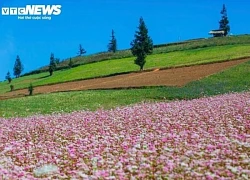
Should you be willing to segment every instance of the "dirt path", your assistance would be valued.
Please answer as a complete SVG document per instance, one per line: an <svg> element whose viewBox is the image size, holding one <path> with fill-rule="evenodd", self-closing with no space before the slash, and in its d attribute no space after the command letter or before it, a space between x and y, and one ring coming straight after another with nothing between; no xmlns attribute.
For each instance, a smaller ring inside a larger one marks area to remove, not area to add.
<svg viewBox="0 0 250 180"><path fill-rule="evenodd" d="M182 86L192 81L197 80L231 67L250 60L249 57L248 59L244 59L225 62L209 64L205 65L199 65L187 67L175 68L163 70L159 70L157 69L149 72L145 72L133 73L102 78L93 79L71 82L35 87L34 94L39 94L55 92L66 91L78 90L99 89L122 88L132 87L151 86L158 86L162 85L169 86ZM17 97L21 97L27 95L28 93L27 89L10 92L0 95L0 100L12 98Z"/></svg>

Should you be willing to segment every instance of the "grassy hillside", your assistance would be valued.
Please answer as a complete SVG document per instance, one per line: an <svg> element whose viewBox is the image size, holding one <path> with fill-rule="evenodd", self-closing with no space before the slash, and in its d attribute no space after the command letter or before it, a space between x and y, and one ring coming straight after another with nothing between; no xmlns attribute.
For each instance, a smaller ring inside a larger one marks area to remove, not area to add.
<svg viewBox="0 0 250 180"><path fill-rule="evenodd" d="M200 39L189 40L181 42L170 43L166 44L155 45L153 54L166 53L178 51L179 51L202 48L216 46L230 45L245 44L250 44L250 35L239 35L241 36L222 37L218 38ZM97 62L105 60L118 59L130 57L132 57L132 54L130 50L121 50L116 53L114 53L104 52L86 56L72 58L72 62L73 61L75 65L87 64L88 63ZM69 62L67 58L57 66L60 68L67 67ZM49 67L45 66L39 70L45 70Z"/></svg>
<svg viewBox="0 0 250 180"><path fill-rule="evenodd" d="M85 91L62 93L57 93L20 98L1 101L0 106L0 117L27 116L37 114L49 114L55 112L71 112L86 109L95 110L99 108L103 108L107 109L127 105L144 101L157 101L179 99L189 99L231 92L249 91L250 85L249 76L250 78L250 61L248 62L237 66L195 82L190 83L182 88L172 87L151 87L139 89L117 90L107 90Z"/></svg>
<svg viewBox="0 0 250 180"><path fill-rule="evenodd" d="M34 75L26 76L13 80L12 83L16 89L27 88L31 82L34 86L50 84L90 78L105 76L118 73L122 73L136 71L140 68L134 64L134 57L120 59L108 60L97 63L93 63L80 66L71 69L56 71L53 76L49 77L49 73L43 73ZM196 49L187 50L183 51L177 51L169 53L158 54L154 54L147 57L147 62L145 66L145 69L159 68L186 65L190 65L206 63L227 60L243 57L250 57L250 44L245 45L235 44L237 45L218 46ZM6 82L0 82L0 95L10 90L10 85Z"/></svg>

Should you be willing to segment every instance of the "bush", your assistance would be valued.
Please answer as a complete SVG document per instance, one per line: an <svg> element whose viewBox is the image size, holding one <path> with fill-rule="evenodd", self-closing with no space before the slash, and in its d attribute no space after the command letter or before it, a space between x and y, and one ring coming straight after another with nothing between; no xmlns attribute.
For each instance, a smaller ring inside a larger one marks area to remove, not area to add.
<svg viewBox="0 0 250 180"><path fill-rule="evenodd" d="M28 88L29 94L30 96L33 95L33 91L34 89L32 84L30 84L30 86Z"/></svg>
<svg viewBox="0 0 250 180"><path fill-rule="evenodd" d="M14 89L14 85L10 85L10 91L13 91Z"/></svg>

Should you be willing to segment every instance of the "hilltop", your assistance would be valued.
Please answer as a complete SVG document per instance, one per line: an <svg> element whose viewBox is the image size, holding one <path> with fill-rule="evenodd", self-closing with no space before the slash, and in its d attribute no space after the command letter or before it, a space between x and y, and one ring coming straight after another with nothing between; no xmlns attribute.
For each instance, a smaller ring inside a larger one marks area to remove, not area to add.
<svg viewBox="0 0 250 180"><path fill-rule="evenodd" d="M202 38L186 40L186 41L177 42L162 44L154 45L154 49L153 54L158 54L174 52L179 51L183 51L187 50L203 48L217 46L231 45L244 44L250 44L250 35L240 35L236 36L227 37L211 38ZM72 57L73 67L75 67L86 64L98 62L107 60L118 59L133 57L132 52L128 49L124 49L126 50L120 50L115 53L109 52L100 52L93 54L85 56L80 56ZM24 74L23 76L25 76L33 74L38 74L42 72L47 72L48 70L48 65L45 66L40 68ZM67 69L68 67L70 57L61 61L57 66L57 70Z"/></svg>

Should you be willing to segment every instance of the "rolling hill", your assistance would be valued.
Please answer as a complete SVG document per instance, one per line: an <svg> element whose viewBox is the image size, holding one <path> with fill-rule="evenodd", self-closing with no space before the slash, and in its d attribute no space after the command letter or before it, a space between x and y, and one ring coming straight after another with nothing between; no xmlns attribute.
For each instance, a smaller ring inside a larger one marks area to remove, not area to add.
<svg viewBox="0 0 250 180"><path fill-rule="evenodd" d="M240 36L195 40L155 46L154 53L146 58L147 62L145 66L146 70L158 68L168 68L188 65L192 65L225 61L246 57L250 57L250 35L244 35ZM31 72L30 75L26 74L26 75L16 79L13 79L12 84L14 86L15 90L27 88L31 83L35 86L40 86L87 79L102 77L126 73L134 72L138 70L138 68L134 63L134 58L128 50L124 50L114 54L110 53L97 54L84 57L80 57L72 58L76 67L70 69L66 66L69 62L65 61L58 65L59 70L55 72L53 76L50 77L48 72L46 72L46 68ZM6 82L0 82L0 95L10 91L10 85Z"/></svg>

